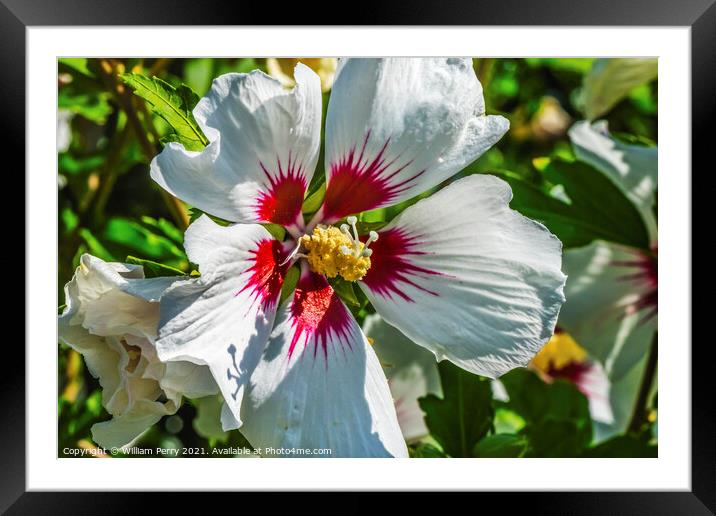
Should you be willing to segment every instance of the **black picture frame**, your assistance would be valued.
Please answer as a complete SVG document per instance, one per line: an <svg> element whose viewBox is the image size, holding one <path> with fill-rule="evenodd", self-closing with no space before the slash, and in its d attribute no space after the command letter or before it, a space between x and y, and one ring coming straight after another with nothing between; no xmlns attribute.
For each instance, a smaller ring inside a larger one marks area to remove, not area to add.
<svg viewBox="0 0 716 516"><path fill-rule="evenodd" d="M683 0L677 3L658 0L461 0L448 3L415 0L398 4L363 2L352 18L340 15L331 20L322 20L304 7L302 14L307 24L338 23L381 25L532 25L682 26L691 28L692 138L692 168L707 173L713 169L713 160L707 162L707 145L711 145L708 128L716 112L716 0ZM148 0L0 0L0 102L3 118L0 128L3 145L19 158L12 171L24 192L26 183L16 171L24 170L25 115L25 73L26 28L30 26L75 25L244 25L255 23L294 24L301 19L285 7L278 9L271 5L199 0L152 1ZM711 385L707 382L713 366L708 356L711 344L707 339L692 347L692 491L686 492L473 494L480 497L480 508L487 500L504 504L507 495L511 511L523 506L533 514L711 514L716 511L716 429ZM123 512L149 506L126 493L51 493L25 492L25 399L25 352L14 340L5 342L2 355L5 366L1 375L0 404L2 411L0 471L0 510L9 514L91 514ZM161 500L163 512L175 504L187 510L190 496L155 494L144 495ZM309 9L318 13L339 13L336 5L325 7L314 2ZM684 328L684 342L670 343L688 349L691 344L691 328ZM357 510L364 499L353 493ZM423 503L421 496L415 495L412 503ZM678 171L686 177L694 178L690 171ZM693 261L693 270L699 270L698 263ZM5 258L17 263L18 257ZM293 496L293 503L302 504Z"/></svg>

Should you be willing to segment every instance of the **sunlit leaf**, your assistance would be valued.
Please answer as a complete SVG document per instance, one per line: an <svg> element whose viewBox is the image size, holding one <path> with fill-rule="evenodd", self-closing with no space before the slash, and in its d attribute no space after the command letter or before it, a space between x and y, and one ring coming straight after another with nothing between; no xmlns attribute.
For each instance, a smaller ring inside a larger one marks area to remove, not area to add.
<svg viewBox="0 0 716 516"><path fill-rule="evenodd" d="M199 127L191 112L198 101L198 97L186 84L175 88L168 83L157 77L148 77L133 73L121 74L122 80L133 89L135 94L146 100L151 107L153 112L164 119L172 128L175 132L167 137L170 141L177 141L183 144L187 150L201 150L208 144L208 140Z"/></svg>
<svg viewBox="0 0 716 516"><path fill-rule="evenodd" d="M125 262L129 264L134 264L143 266L144 273L146 278L150 278L172 276L182 276L186 274L184 272L176 268L153 261L132 256L127 256Z"/></svg>
<svg viewBox="0 0 716 516"><path fill-rule="evenodd" d="M649 238L645 224L637 208L606 175L584 163L553 160L545 167L542 175L545 182L553 186L560 185L566 198L559 199L549 193L544 189L509 173L500 173L499 176L508 182L512 188L513 196L510 206L530 218L543 223L561 240L565 248L584 246L596 239L600 239L637 248L649 248Z"/></svg>
<svg viewBox="0 0 716 516"><path fill-rule="evenodd" d="M528 445L527 439L523 436L507 434L498 434L485 437L478 442L473 449L473 456L480 458L501 458L520 457L524 455Z"/></svg>

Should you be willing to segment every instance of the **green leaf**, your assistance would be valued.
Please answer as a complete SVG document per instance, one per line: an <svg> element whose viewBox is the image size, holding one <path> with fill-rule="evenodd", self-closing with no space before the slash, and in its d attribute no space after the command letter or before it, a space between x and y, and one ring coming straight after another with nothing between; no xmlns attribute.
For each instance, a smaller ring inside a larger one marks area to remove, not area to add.
<svg viewBox="0 0 716 516"><path fill-rule="evenodd" d="M503 433L508 434L512 434L520 432L526 425L524 418L514 411L503 407L496 407L493 426L494 426L494 432L499 434Z"/></svg>
<svg viewBox="0 0 716 516"><path fill-rule="evenodd" d="M594 59L592 58L526 58L525 61L528 65L535 67L543 66L558 71L565 71L583 74L591 69Z"/></svg>
<svg viewBox="0 0 716 516"><path fill-rule="evenodd" d="M658 455L658 446L644 442L630 435L617 436L587 450L580 456L585 457L603 457L610 458L619 457L642 458L656 458Z"/></svg>
<svg viewBox="0 0 716 516"><path fill-rule="evenodd" d="M505 403L506 407L518 413L527 423L521 434L526 436L529 442L529 449L525 456L552 457L573 457L579 455L590 442L592 437L592 423L587 399L572 383L559 379L550 384L546 383L533 372L526 369L515 369L500 378L508 393L509 401Z"/></svg>
<svg viewBox="0 0 716 516"><path fill-rule="evenodd" d="M269 223L261 224L276 240L283 241L286 233L285 229L282 225L278 224Z"/></svg>
<svg viewBox="0 0 716 516"><path fill-rule="evenodd" d="M107 121L108 116L112 113L112 108L109 102L109 94L78 93L75 88L66 87L60 89L58 95L58 109L66 109L87 119L99 125L104 125Z"/></svg>
<svg viewBox="0 0 716 516"><path fill-rule="evenodd" d="M162 235L158 235L146 227L132 220L117 217L110 220L107 225L104 234L106 241L123 246L131 250L137 251L141 255L165 262L170 261L175 264L183 262L187 259L182 249L172 240Z"/></svg>
<svg viewBox="0 0 716 516"><path fill-rule="evenodd" d="M293 294L300 275L298 264L290 268L287 272L285 276L281 291L280 299L279 304L282 304L289 296Z"/></svg>
<svg viewBox="0 0 716 516"><path fill-rule="evenodd" d="M470 457L474 446L491 429L494 412L492 405L492 390L489 380L468 372L446 361L442 361L438 365L443 392L442 399L431 394L418 400L421 408L426 415L425 422L433 438L440 444L447 454L453 457Z"/></svg>
<svg viewBox="0 0 716 516"><path fill-rule="evenodd" d="M413 458L445 458L448 456L439 449L431 444L427 443L419 443L415 448L410 450L410 456Z"/></svg>
<svg viewBox="0 0 716 516"><path fill-rule="evenodd" d="M96 155L85 157L78 157L74 156L70 153L63 153L58 158L58 167L60 172L71 175L93 171L99 169L105 162L106 156L100 155Z"/></svg>
<svg viewBox="0 0 716 516"><path fill-rule="evenodd" d="M643 249L648 249L649 241L647 229L638 210L611 179L596 169L584 163L552 160L545 167L542 178L551 185L560 185L562 200L539 187L509 173L498 174L512 186L513 199L509 206L526 216L543 223L561 240L565 248L581 247L599 239Z"/></svg>
<svg viewBox="0 0 716 516"><path fill-rule="evenodd" d="M507 458L522 457L526 451L528 443L525 437L511 434L498 434L488 436L479 441L473 449L473 456L480 458Z"/></svg>
<svg viewBox="0 0 716 516"><path fill-rule="evenodd" d="M506 407L521 415L528 424L540 422L547 417L564 420L571 420L583 422L590 422L590 416L587 399L572 383L562 380L557 380L550 384L543 381L532 371L521 367L503 375L500 379L508 393L509 401L505 403Z"/></svg>
<svg viewBox="0 0 716 516"><path fill-rule="evenodd" d="M88 68L88 58L59 58L58 63L60 68L65 67L88 77L93 78L95 77L94 73Z"/></svg>
<svg viewBox="0 0 716 516"><path fill-rule="evenodd" d="M527 456L532 457L576 457L580 455L591 439L591 435L581 430L578 424L574 421L560 420L548 418L532 426L527 430L530 446Z"/></svg>
<svg viewBox="0 0 716 516"><path fill-rule="evenodd" d="M188 209L190 217L190 224L194 222L203 215L206 215L219 225L226 226L230 225L230 222L224 220L206 213L199 209L194 207L191 207Z"/></svg>
<svg viewBox="0 0 716 516"><path fill-rule="evenodd" d="M150 278L172 276L185 276L184 272L176 268L153 261L139 258L132 256L126 256L126 263L139 265L143 266L145 277Z"/></svg>
<svg viewBox="0 0 716 516"><path fill-rule="evenodd" d="M158 77L148 77L133 73L126 73L121 75L122 80L133 89L135 94L148 102L153 112L165 120L175 132L166 138L170 141L177 141L183 144L186 149L195 151L202 150L209 142L199 127L191 111L198 101L198 96L186 84L175 88Z"/></svg>
<svg viewBox="0 0 716 516"><path fill-rule="evenodd" d="M90 230L82 227L78 232L80 236L86 243L88 252L93 255L105 261L116 261L113 255L107 249L102 242L94 236Z"/></svg>
<svg viewBox="0 0 716 516"><path fill-rule="evenodd" d="M346 281L340 277L329 279L330 284L343 301L352 306L360 307L361 304L354 290L354 282Z"/></svg>
<svg viewBox="0 0 716 516"><path fill-rule="evenodd" d="M365 235L372 231L378 231L384 228L389 222L387 221L380 221L370 222L358 221L356 225L357 230L359 235Z"/></svg>
<svg viewBox="0 0 716 516"><path fill-rule="evenodd" d="M153 229L161 232L176 243L181 245L183 242L183 233L174 224L167 220L162 218L157 219L147 216L142 216L141 219L142 223Z"/></svg>
<svg viewBox="0 0 716 516"><path fill-rule="evenodd" d="M318 188L318 189L309 195L305 200L302 207L302 212L308 214L316 212L320 207L325 197L326 187L325 181Z"/></svg>

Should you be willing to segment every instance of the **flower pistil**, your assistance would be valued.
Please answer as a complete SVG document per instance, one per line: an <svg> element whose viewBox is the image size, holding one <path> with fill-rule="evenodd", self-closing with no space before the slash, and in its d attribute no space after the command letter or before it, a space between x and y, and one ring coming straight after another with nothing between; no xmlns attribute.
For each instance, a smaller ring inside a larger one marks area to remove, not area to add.
<svg viewBox="0 0 716 516"><path fill-rule="evenodd" d="M310 235L306 234L300 238L300 244L305 253L300 256L305 257L312 271L333 278L339 275L348 281L356 281L361 279L368 271L371 265L370 257L373 251L367 247L379 237L375 231L371 231L365 243L360 241L356 228L357 218L352 216L347 218L348 224L343 224L339 227L318 225Z"/></svg>

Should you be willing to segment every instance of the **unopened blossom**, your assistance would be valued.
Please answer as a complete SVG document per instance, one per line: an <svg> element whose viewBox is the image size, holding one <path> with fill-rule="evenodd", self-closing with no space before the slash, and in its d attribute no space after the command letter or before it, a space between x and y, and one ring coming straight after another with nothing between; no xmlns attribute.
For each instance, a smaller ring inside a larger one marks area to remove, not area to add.
<svg viewBox="0 0 716 516"><path fill-rule="evenodd" d="M91 374L99 380L102 391L102 404L113 419L93 425L91 430L94 442L105 448L125 446L130 443L164 416L175 413L180 406L182 395L189 397L202 397L217 392L217 387L206 367L186 362L160 363L154 345L159 317L159 299L162 293L177 278L159 278L145 279L142 266L117 263L107 263L86 253L80 259L80 264L73 278L65 287L66 306L59 319L59 339L82 355Z"/></svg>
<svg viewBox="0 0 716 516"><path fill-rule="evenodd" d="M561 244L545 227L509 209L511 190L506 183L492 176L474 175L455 182L410 207L377 232L359 233L357 214L396 204L441 184L489 149L508 129L507 119L486 115L482 90L468 58L346 59L339 62L327 112L325 142L326 195L316 212L305 218L301 208L319 156L322 88L318 76L301 63L295 67L295 89L286 92L281 83L258 71L220 76L196 107L193 115L211 143L199 153L172 142L152 161L151 176L168 191L201 210L236 224L222 227L203 215L186 231L185 246L190 261L199 265L201 277L174 284L162 297L158 349L161 360L186 360L209 366L225 398L224 428L239 428L253 446L263 448L330 448L333 456L407 456L385 375L361 328L327 280L354 281L382 317L416 343L474 373L494 377L528 362L552 334L562 302ZM279 307L281 291L290 266L300 271L295 288ZM262 224L281 224L286 230L286 240L276 240Z"/></svg>

